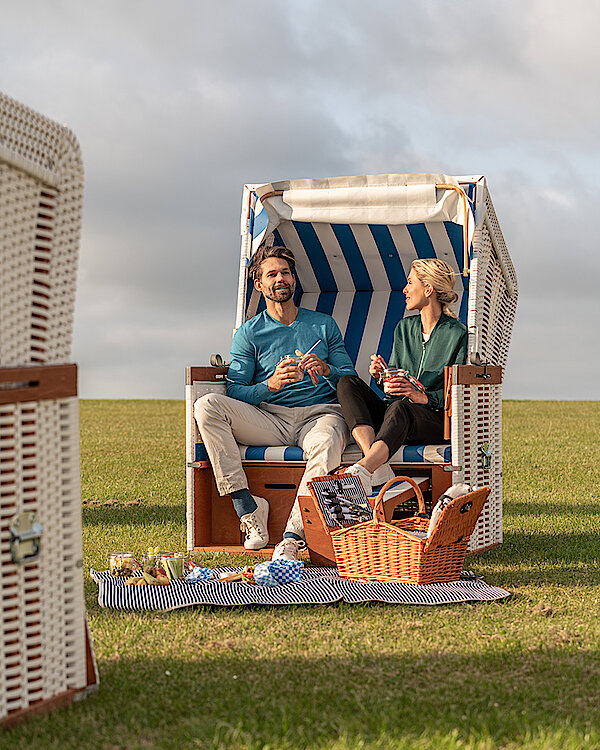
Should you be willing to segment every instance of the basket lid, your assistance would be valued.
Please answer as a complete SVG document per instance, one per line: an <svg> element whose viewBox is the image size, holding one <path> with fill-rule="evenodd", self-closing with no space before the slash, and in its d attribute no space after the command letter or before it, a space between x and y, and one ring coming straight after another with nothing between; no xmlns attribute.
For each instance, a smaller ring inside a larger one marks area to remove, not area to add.
<svg viewBox="0 0 600 750"><path fill-rule="evenodd" d="M433 530L427 540L424 551L434 547L443 546L456 541L461 538L469 538L491 491L489 487L483 487L456 498L445 507L439 517Z"/></svg>

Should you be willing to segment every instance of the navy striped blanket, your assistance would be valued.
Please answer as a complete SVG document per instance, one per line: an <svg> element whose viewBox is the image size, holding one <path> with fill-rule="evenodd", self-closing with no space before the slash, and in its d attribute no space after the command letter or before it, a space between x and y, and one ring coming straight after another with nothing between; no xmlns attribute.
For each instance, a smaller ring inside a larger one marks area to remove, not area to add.
<svg viewBox="0 0 600 750"><path fill-rule="evenodd" d="M112 577L109 571L99 572L91 569L91 578L100 586L98 599L100 606L124 610L157 610L166 611L194 605L213 605L226 606L255 605L324 604L342 601L350 603L376 602L394 604L437 605L473 601L488 601L501 599L511 595L507 591L487 584L480 579L474 578L449 583L420 585L390 582L358 582L340 578L335 568L319 567L309 567L302 571L300 582L277 586L260 586L238 582L226 583L213 580L200 582L172 581L169 586L125 586L123 579ZM241 568L220 568L218 572L238 572Z"/></svg>

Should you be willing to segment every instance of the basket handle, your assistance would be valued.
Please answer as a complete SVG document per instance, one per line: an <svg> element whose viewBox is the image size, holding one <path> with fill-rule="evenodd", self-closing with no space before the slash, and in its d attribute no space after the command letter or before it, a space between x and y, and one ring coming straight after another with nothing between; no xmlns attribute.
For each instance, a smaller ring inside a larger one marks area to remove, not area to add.
<svg viewBox="0 0 600 750"><path fill-rule="evenodd" d="M411 477L399 475L385 483L377 496L373 509L373 522L385 521L383 506L383 498L386 491L396 484L403 482L407 482L412 485L415 492L420 513L424 514L426 511L423 495L421 489Z"/></svg>

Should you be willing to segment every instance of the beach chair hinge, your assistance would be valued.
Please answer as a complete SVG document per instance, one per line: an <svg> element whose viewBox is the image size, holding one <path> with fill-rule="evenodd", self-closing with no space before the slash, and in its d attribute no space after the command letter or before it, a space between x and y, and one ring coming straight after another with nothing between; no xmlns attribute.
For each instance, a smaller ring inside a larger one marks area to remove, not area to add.
<svg viewBox="0 0 600 750"><path fill-rule="evenodd" d="M10 549L12 562L16 564L22 564L30 562L36 559L40 553L40 543L43 526L38 522L36 513L31 511L26 511L14 516L10 522Z"/></svg>

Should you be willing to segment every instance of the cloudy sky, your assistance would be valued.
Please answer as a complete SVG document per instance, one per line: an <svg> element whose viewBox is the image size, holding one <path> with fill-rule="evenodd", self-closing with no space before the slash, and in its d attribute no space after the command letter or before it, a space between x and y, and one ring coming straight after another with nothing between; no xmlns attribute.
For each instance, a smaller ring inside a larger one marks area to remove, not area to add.
<svg viewBox="0 0 600 750"><path fill-rule="evenodd" d="M0 90L72 128L80 141L87 176L73 355L80 366L81 397L182 398L184 365L207 363L212 352L228 353L234 319L239 255L239 214L243 183L293 178L392 172L435 172L485 175L518 276L520 297L504 389L504 398L600 399L598 338L600 259L598 247L599 144L600 5L586 0L370 0L100 0L23 0L3 3L0 31Z"/></svg>

